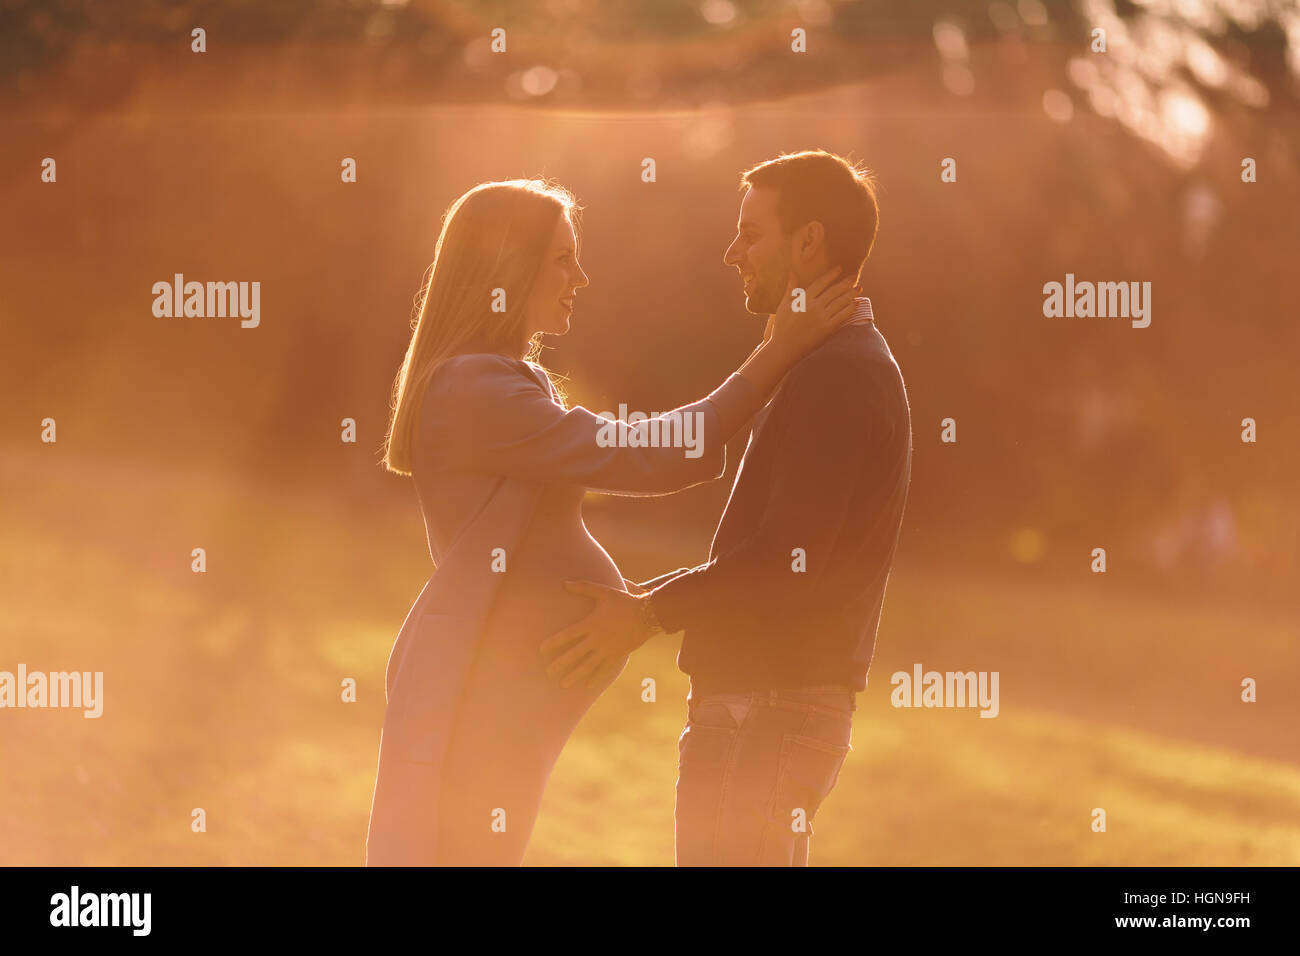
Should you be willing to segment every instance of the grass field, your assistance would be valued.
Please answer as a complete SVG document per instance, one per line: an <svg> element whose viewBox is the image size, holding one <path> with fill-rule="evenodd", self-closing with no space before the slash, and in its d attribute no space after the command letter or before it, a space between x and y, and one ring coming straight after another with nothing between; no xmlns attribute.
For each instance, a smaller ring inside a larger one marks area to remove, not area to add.
<svg viewBox="0 0 1300 956"><path fill-rule="evenodd" d="M0 864L353 865L361 862L383 704L383 672L391 642L425 575L417 511L394 507L366 519L326 495L284 488L254 492L233 482L106 472L88 494L84 463L59 465L5 457L0 474L25 505L6 522L0 565L4 594L1 670L104 670L105 712L97 721L67 710L0 710ZM1300 684L1293 618L1242 607L1186 607L1107 592L1092 579L1046 587L922 568L905 559L895 568L868 691L860 697L849 761L816 823L813 864L1292 865L1300 863ZM642 650L584 721L556 767L526 863L537 865L671 865L676 742L685 714L685 678L674 668L675 640L661 639ZM999 670L1002 712L982 720L975 710L891 708L889 674L916 662L931 670ZM191 573L189 551L199 543L208 548L208 573ZM1239 701L1242 676L1259 680L1259 703ZM340 701L340 681L356 678L358 703ZM658 702L640 701L644 677L657 678ZM657 545L642 538L634 562L653 562ZM1095 806L1107 811L1106 833L1090 830ZM191 832L191 811L206 811L207 832Z"/></svg>

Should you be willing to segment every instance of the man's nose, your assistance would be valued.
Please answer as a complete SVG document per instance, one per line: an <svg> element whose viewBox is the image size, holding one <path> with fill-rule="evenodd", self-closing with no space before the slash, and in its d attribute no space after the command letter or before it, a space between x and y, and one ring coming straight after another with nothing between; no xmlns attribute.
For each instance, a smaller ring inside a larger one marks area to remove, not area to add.
<svg viewBox="0 0 1300 956"><path fill-rule="evenodd" d="M737 244L734 240L728 247L724 254L724 264L730 265L734 265L738 263L739 259L737 247Z"/></svg>

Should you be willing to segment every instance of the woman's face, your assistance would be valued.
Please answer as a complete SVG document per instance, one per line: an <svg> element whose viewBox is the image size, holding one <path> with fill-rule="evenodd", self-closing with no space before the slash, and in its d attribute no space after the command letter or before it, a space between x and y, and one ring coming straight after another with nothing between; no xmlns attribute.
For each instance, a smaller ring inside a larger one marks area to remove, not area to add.
<svg viewBox="0 0 1300 956"><path fill-rule="evenodd" d="M562 215L541 266L525 307L525 326L531 336L539 333L561 335L568 331L576 290L589 284L588 277L582 269L577 257L575 233L567 215Z"/></svg>

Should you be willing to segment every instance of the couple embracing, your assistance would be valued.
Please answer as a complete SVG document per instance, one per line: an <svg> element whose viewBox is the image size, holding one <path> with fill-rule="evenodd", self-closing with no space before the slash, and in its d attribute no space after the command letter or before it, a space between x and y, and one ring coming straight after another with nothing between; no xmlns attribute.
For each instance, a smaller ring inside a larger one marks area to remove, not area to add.
<svg viewBox="0 0 1300 956"><path fill-rule="evenodd" d="M579 261L575 200L565 189L536 179L486 183L467 191L447 210L418 320L396 385L385 465L414 478L435 570L410 610L388 658L387 700L367 842L367 865L518 865L524 856L553 764L583 715L625 667L630 653L657 635L684 633L678 664L690 677L687 722L680 739L675 824L677 865L807 865L813 816L835 783L848 750L857 694L864 689L911 476L910 411L900 371L856 282L878 230L875 190L870 174L831 152L806 150L761 163L744 173L737 232L723 259L743 277L746 310L769 317L761 343L708 397L663 415L700 423L695 454L640 436L666 421L615 422L619 440L608 441L609 419L564 402L539 359L542 336L567 333L576 293L589 283ZM723 475L727 440L748 424L749 440L706 562L640 582L628 581L583 523L585 492L662 496Z"/></svg>

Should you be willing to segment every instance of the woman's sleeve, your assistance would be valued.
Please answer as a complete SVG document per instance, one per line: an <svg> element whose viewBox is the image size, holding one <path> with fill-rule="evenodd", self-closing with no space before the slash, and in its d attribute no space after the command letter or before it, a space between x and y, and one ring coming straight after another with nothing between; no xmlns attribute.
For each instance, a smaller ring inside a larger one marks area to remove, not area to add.
<svg viewBox="0 0 1300 956"><path fill-rule="evenodd" d="M566 410L523 367L502 356L478 354L453 357L438 369L426 395L420 435L438 468L492 473L539 483L562 482L613 493L662 495L719 477L725 469L725 443L761 406L764 397L750 381L735 373L706 398L634 425L602 417L579 405Z"/></svg>

